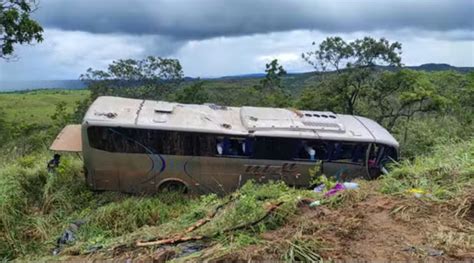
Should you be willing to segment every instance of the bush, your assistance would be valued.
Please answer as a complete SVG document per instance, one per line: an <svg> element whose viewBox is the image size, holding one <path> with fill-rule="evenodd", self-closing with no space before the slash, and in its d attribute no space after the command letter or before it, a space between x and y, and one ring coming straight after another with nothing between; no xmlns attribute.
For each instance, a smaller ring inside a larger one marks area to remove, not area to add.
<svg viewBox="0 0 474 263"><path fill-rule="evenodd" d="M400 146L402 157L412 159L417 156L430 155L434 147L441 144L449 144L455 142L459 142L463 140L469 140L474 132L474 122L469 125L464 125L454 117L445 116L443 117L425 117L416 119L408 123L402 122L394 131L394 133L401 145Z"/></svg>

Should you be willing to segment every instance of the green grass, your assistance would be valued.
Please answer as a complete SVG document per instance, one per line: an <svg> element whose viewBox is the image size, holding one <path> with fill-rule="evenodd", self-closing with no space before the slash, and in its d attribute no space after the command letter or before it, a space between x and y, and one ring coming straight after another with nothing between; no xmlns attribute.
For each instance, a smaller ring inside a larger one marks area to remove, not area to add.
<svg viewBox="0 0 474 263"><path fill-rule="evenodd" d="M444 142L437 145L431 153L425 156L421 156L412 161L407 160L398 165L394 165L390 175L383 177L382 181L383 185L381 191L386 194L403 195L407 194L412 189L418 189L423 192L426 197L442 200L453 198L465 189L474 186L474 139L461 142Z"/></svg>
<svg viewBox="0 0 474 263"><path fill-rule="evenodd" d="M298 213L297 203L302 198L321 199L321 196L311 191L291 188L282 183L270 183L262 185L249 182L238 191L226 197L212 195L193 197L170 193L164 193L153 196L134 196L113 192L95 193L87 189L81 171L82 161L75 156L65 156L56 174L46 174L44 165L47 161L48 151L35 154L22 157L13 162L0 166L0 211L2 215L0 223L0 258L11 259L37 260L50 258L56 240L72 221L83 220L87 223L77 231L77 240L63 249L62 255L88 254L94 247L100 247L99 253L110 253L109 249L119 246L130 251L137 249L134 244L138 240L144 241L175 236L183 233L189 227L212 213L221 204L225 204L209 222L186 236L207 236L213 244L220 244L216 256L232 253L247 246L266 244L260 237L260 233L279 228ZM325 201L324 205L329 209L344 209L345 205L358 203L371 193L378 190L385 194L407 196L406 191L412 188L419 188L433 195L427 201L447 200L455 198L473 186L474 140L459 144L447 144L440 146L429 156L421 157L411 162L406 161L395 167L390 175L374 182L362 182L359 191L346 191ZM313 260L319 258L318 249L324 248L320 239L308 240L296 237L287 244L281 252L282 259ZM279 202L284 202L275 212L264 218L268 207ZM189 260L198 257L197 253L189 256ZM258 224L250 224L263 217ZM233 230L237 225L246 227Z"/></svg>
<svg viewBox="0 0 474 263"><path fill-rule="evenodd" d="M132 245L134 241L174 235L180 233L200 219L204 218L220 204L226 203L212 221L196 230L193 234L207 236L220 241L228 247L240 247L259 242L254 234L278 227L291 215L296 211L296 203L301 196L313 196L313 192L293 189L282 183L270 183L262 186L250 182L243 186L241 190L227 197L220 198L215 195L196 197L185 196L175 193L164 193L153 196L134 196L118 193L94 193L86 187L81 171L81 160L71 156L64 156L56 174L46 174L45 167L47 152L19 158L16 162L0 166L0 212L2 216L0 223L0 258L14 258L35 259L49 255L55 246L55 241L72 221L83 220L87 223L80 228L77 234L78 241L64 252L85 253L92 247L99 245L106 248L122 244ZM284 202L277 212L260 223L241 230L232 231L230 228L252 222L265 215L267 205Z"/></svg>
<svg viewBox="0 0 474 263"><path fill-rule="evenodd" d="M38 90L38 91L6 93L0 93L0 109L6 113L6 120L10 122L21 123L34 123L43 125L51 123L51 115L54 113L57 103L61 102L65 102L69 110L71 110L75 107L75 103L88 97L90 91L86 90Z"/></svg>
<svg viewBox="0 0 474 263"><path fill-rule="evenodd" d="M219 249L214 256L224 255L251 245L257 245L267 242L260 239L260 233L279 228L297 213L296 203L303 197L319 199L322 197L310 191L294 189L281 183L272 183L260 185L251 182L246 184L238 191L227 197L212 195L193 197L167 193L153 196L133 196L114 192L95 193L89 190L85 184L82 173L82 161L76 157L65 155L57 174L48 174L45 170L46 163L51 154L46 148L57 131L41 132L37 129L31 131L31 136L23 136L8 144L0 153L0 258L11 259L17 258L26 260L51 259L55 260L59 257L49 258L56 240L71 222L80 219L87 223L77 231L77 241L63 249L63 255L88 253L94 247L103 247L98 253L107 253L107 249L121 245L132 251L136 240L147 240L179 234L199 220L205 218L221 204L226 204L210 222L194 231L191 235L203 235L209 237L212 243L219 243ZM329 209L344 209L344 206L359 202L375 191L404 198L412 195L408 191L414 188L420 189L428 194L422 198L428 202L444 202L458 198L474 187L474 140L460 141L441 141L439 138L458 133L450 132L445 135L434 129L421 144L413 144L413 152L423 150L426 154L394 166L391 174L373 182L361 182L359 191L345 191L322 202ZM40 127L53 127L51 117L58 102L66 102L68 110L72 110L76 102L88 97L88 91L35 91L23 93L0 93L0 109L5 112L8 121L16 124L33 123ZM319 260L318 250L324 246L318 239L307 240L303 237L296 237L284 244L281 254L282 260ZM229 91L236 87L237 97L246 98L253 92L249 83L254 84L255 80L247 80L240 82L222 81ZM218 103L233 105L245 104L245 101L232 101L217 90L222 88L214 82L205 87L212 93L211 100ZM232 227L248 224L264 216L267 206L283 201L282 206L260 223L233 231ZM428 122L413 128L422 131L429 130L433 125ZM188 257L198 260L199 252ZM423 133L417 134L411 131L414 137L423 137ZM31 151L17 149L31 147Z"/></svg>

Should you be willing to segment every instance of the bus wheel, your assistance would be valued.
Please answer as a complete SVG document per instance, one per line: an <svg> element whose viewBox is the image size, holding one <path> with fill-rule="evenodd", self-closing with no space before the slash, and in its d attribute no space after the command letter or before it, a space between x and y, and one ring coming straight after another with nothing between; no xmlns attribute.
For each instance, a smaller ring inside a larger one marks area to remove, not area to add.
<svg viewBox="0 0 474 263"><path fill-rule="evenodd" d="M162 192L170 192L183 193L183 194L187 193L188 190L185 184L181 182L177 181L169 181L162 183L159 187L159 191Z"/></svg>

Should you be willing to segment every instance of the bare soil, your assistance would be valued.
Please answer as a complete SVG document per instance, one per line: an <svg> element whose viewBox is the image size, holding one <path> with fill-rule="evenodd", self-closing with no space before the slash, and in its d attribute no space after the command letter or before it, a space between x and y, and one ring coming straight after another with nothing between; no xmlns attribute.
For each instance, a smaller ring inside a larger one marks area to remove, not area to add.
<svg viewBox="0 0 474 263"><path fill-rule="evenodd" d="M474 262L474 190L466 195L450 202L436 203L413 197L392 197L372 192L359 200L351 200L337 207L318 206L312 208L307 205L302 205L298 214L291 218L283 227L260 234L264 242L255 245L251 245L239 250L223 252L221 244L207 244L198 258L177 258L171 248L145 249L138 249L113 256L115 260L125 261L131 259L136 262L162 262L172 259L179 261L247 262L252 261L281 261L289 248L290 244L298 241L307 244L311 250L326 260L341 261L366 261L370 262L403 261L421 261L425 262L458 261ZM101 259L91 255L86 260Z"/></svg>
<svg viewBox="0 0 474 263"><path fill-rule="evenodd" d="M416 199L400 199L379 195L369 195L365 200L335 209L330 209L324 206L313 208L305 207L301 209L300 214L283 227L276 230L264 233L262 237L270 243L264 246L255 245L222 258L223 262L231 259L250 260L258 260L280 259L284 248L284 244L296 239L305 240L318 240L314 249L322 258L339 261L436 261L474 261L474 249L472 245L474 234L472 196L465 199L464 203L468 202L465 213L455 218L455 207L443 206L435 206ZM453 237L457 237L457 243L449 243ZM443 233L436 232L443 228Z"/></svg>

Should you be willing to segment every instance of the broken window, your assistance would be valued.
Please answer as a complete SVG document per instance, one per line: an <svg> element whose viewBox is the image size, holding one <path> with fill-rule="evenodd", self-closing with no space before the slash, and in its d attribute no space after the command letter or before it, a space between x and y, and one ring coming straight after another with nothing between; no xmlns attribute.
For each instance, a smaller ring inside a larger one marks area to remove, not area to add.
<svg viewBox="0 0 474 263"><path fill-rule="evenodd" d="M216 135L208 134L186 132L128 128L116 127L105 127L93 126L88 128L88 136L90 147L110 152L138 153L198 156L216 156Z"/></svg>
<svg viewBox="0 0 474 263"><path fill-rule="evenodd" d="M328 161L338 161L358 163L365 163L366 151L367 151L368 143L363 143L341 142L327 142Z"/></svg>
<svg viewBox="0 0 474 263"><path fill-rule="evenodd" d="M110 152L153 154L196 156L249 157L257 159L282 160L315 161L321 160L326 161L342 161L360 163L365 163L365 155L368 145L367 143L358 143L275 137L243 137L189 132L126 128L120 127L105 127L93 126L88 128L88 136L90 147ZM381 155L379 148L373 150L374 164L386 158L382 156L396 156L396 150L387 150L387 154Z"/></svg>
<svg viewBox="0 0 474 263"><path fill-rule="evenodd" d="M223 156L241 156L239 157L251 156L252 152L253 140L250 138L237 137L223 136L216 136L216 154Z"/></svg>

